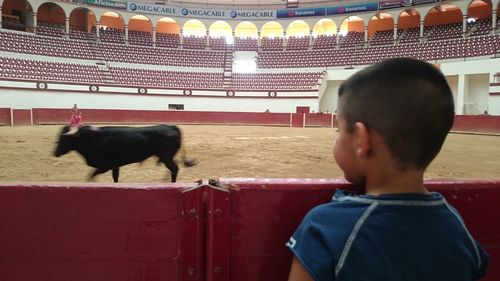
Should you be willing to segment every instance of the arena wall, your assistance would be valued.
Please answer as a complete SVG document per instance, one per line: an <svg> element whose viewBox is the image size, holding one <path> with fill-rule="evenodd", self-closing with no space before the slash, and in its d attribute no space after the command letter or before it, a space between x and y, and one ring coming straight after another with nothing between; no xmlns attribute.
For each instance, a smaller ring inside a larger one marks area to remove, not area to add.
<svg viewBox="0 0 500 281"><path fill-rule="evenodd" d="M221 179L217 181L201 181L197 184L160 184L154 185L114 184L0 184L0 276L6 281L113 280L172 280L271 281L287 279L292 257L285 244L306 213L316 205L329 202L336 188L357 189L340 180L312 179ZM496 205L500 198L500 181L434 181L428 180L424 183L430 190L440 192L461 214L469 230L490 255L489 271L485 281L500 280L500 224L493 222L500 214Z"/></svg>

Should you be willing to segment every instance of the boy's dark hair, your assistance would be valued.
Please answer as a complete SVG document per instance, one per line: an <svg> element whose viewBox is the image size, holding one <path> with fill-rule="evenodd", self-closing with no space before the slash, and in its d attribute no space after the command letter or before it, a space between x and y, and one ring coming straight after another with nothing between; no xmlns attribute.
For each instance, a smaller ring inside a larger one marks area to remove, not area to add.
<svg viewBox="0 0 500 281"><path fill-rule="evenodd" d="M381 135L393 157L399 162L401 170L409 167L426 168L438 153L453 123L454 117L454 104L451 90L443 74L434 66L426 62L408 58L395 58L382 61L357 72L341 84L338 92L339 96L338 114L346 120L348 132L353 132L355 122L363 122L369 130L375 130Z"/></svg>

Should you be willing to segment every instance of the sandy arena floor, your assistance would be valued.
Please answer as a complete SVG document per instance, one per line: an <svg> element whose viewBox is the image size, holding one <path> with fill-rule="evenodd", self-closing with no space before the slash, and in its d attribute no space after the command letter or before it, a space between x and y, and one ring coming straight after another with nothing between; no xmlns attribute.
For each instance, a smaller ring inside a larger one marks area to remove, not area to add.
<svg viewBox="0 0 500 281"><path fill-rule="evenodd" d="M336 132L331 128L294 128L272 127L226 126L182 125L183 136L187 151L188 158L195 158L198 162L197 166L189 168L181 167L178 180L182 182L192 182L199 179L215 179L219 177L273 177L316 178L337 178L343 175L334 162L331 149ZM25 127L0 127L0 182L85 182L93 168L87 166L79 154L72 152L59 158L52 156L60 126L27 126ZM485 136L458 134L450 134L441 153L429 168L426 174L427 178L500 178L500 136ZM156 158L151 158L142 164L133 164L123 167L120 171L120 182L165 182L169 180L169 173L163 165L156 165ZM97 182L112 182L111 172L96 176Z"/></svg>

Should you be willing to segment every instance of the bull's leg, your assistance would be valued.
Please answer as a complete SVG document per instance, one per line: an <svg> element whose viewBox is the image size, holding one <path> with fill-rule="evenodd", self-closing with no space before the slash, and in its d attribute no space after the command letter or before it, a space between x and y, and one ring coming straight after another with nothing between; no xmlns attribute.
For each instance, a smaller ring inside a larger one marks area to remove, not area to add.
<svg viewBox="0 0 500 281"><path fill-rule="evenodd" d="M112 176L115 183L119 182L118 181L119 175L119 168L114 168L116 169L112 169Z"/></svg>
<svg viewBox="0 0 500 281"><path fill-rule="evenodd" d="M101 168L97 168L89 177L88 179L89 181L93 181L95 177L96 176L100 174L104 173L108 171L108 169Z"/></svg>
<svg viewBox="0 0 500 281"><path fill-rule="evenodd" d="M179 169L177 164L173 161L173 157L172 156L168 156L166 157L161 157L161 162L163 162L166 167L171 171L171 182L176 182L176 180L178 172Z"/></svg>

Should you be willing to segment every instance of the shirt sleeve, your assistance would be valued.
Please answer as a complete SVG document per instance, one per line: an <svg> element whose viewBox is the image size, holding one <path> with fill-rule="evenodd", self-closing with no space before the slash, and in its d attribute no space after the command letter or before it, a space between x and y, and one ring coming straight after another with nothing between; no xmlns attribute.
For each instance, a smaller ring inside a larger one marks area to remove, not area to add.
<svg viewBox="0 0 500 281"><path fill-rule="evenodd" d="M476 279L479 279L485 277L487 272L489 261L489 257L488 255L482 247L477 241L474 241L479 252L481 262Z"/></svg>
<svg viewBox="0 0 500 281"><path fill-rule="evenodd" d="M313 210L306 216L286 245L309 273L315 281L326 280L330 281L335 280L334 271L335 266L334 255L331 251L331 248L323 230L323 226L319 222L315 213Z"/></svg>

